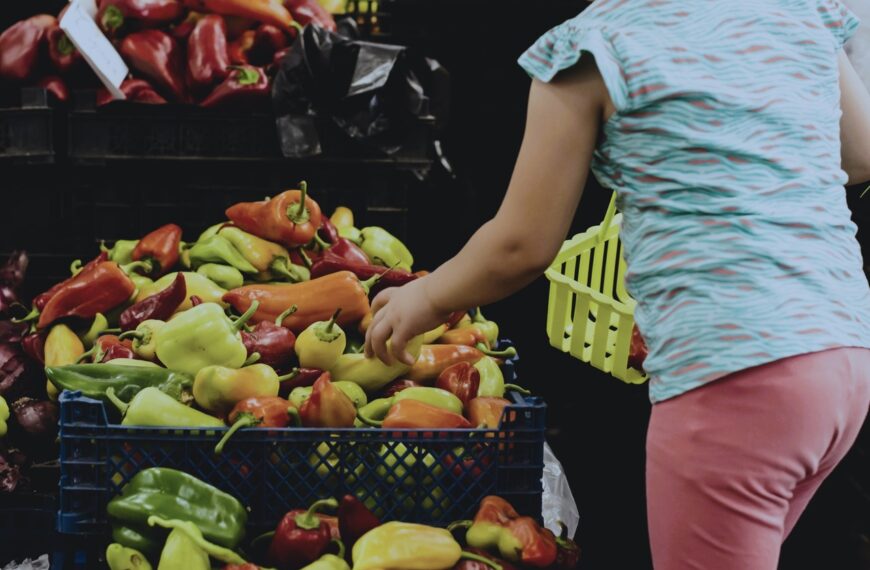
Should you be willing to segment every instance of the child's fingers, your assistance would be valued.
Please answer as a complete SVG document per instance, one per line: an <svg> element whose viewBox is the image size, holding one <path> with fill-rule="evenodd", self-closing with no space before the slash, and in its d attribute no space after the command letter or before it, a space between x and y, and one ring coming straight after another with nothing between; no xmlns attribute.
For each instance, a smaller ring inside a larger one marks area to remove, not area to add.
<svg viewBox="0 0 870 570"><path fill-rule="evenodd" d="M409 335L403 331L404 332L395 332L395 330L390 343L390 353L399 361L409 365L413 365L413 358L407 350L407 345L410 339Z"/></svg>
<svg viewBox="0 0 870 570"><path fill-rule="evenodd" d="M371 309L374 316L388 303L390 298L392 294L392 289L386 289L377 295L373 300L371 304Z"/></svg>
<svg viewBox="0 0 870 570"><path fill-rule="evenodd" d="M374 328L371 338L372 350L375 356L387 365L392 364L393 360L387 347L387 342L390 338L392 334L392 326L383 319Z"/></svg>

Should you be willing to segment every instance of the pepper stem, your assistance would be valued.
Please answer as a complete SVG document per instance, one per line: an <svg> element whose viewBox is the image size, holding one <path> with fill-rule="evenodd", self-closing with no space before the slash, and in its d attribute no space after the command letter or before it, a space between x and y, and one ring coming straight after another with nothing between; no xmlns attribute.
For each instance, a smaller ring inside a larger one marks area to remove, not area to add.
<svg viewBox="0 0 870 570"><path fill-rule="evenodd" d="M74 276L78 274L82 269L82 263L80 259L77 259L70 263L69 269L70 273Z"/></svg>
<svg viewBox="0 0 870 570"><path fill-rule="evenodd" d="M252 550L256 551L259 549L259 545L268 540L271 542L276 533L275 531L269 531L258 536L253 539L250 544Z"/></svg>
<svg viewBox="0 0 870 570"><path fill-rule="evenodd" d="M298 410L294 407L290 407L287 411L291 419L292 423L294 427L302 427L302 423L300 415Z"/></svg>
<svg viewBox="0 0 870 570"><path fill-rule="evenodd" d="M332 539L332 543L336 544L338 548L338 553L336 554L339 558L344 559L346 555L346 549L344 544L342 540L336 539Z"/></svg>
<svg viewBox="0 0 870 570"><path fill-rule="evenodd" d="M324 331L328 334L332 333L333 328L336 323L337 319L342 311L342 308L338 308L335 312L330 320L327 324Z"/></svg>
<svg viewBox="0 0 870 570"><path fill-rule="evenodd" d="M517 355L516 349L513 347L508 347L507 349L500 351L493 351L489 349L486 345L482 343L478 343L475 347L487 356L495 358L509 358Z"/></svg>
<svg viewBox="0 0 870 570"><path fill-rule="evenodd" d="M229 439L240 429L257 425L262 421L256 417L253 414L245 412L240 414L232 426L228 429L220 440L216 445L214 451L216 455L222 454L224 447Z"/></svg>
<svg viewBox="0 0 870 570"><path fill-rule="evenodd" d="M144 269L145 273L151 273L154 268L154 263L150 260L140 260L142 261L137 261L124 265L120 266L120 267L124 273L128 274L135 270L140 269Z"/></svg>
<svg viewBox="0 0 870 570"><path fill-rule="evenodd" d="M134 339L139 340L143 340L146 335L142 332L134 330L130 330L122 333L118 336L119 340Z"/></svg>
<svg viewBox="0 0 870 570"><path fill-rule="evenodd" d="M325 250L330 248L331 244L322 238L316 233L315 232L314 239L318 246Z"/></svg>
<svg viewBox="0 0 870 570"><path fill-rule="evenodd" d="M261 356L259 352L254 352L249 355L243 364L243 367L252 365L260 360Z"/></svg>
<svg viewBox="0 0 870 570"><path fill-rule="evenodd" d="M382 421L372 419L364 415L359 411L357 411L357 418L364 424L369 426L378 428L382 427L383 423Z"/></svg>
<svg viewBox="0 0 870 570"><path fill-rule="evenodd" d="M387 270L368 279L360 282L360 283L368 296L372 287L376 284L386 275L395 269L399 264L398 262L387 268Z"/></svg>
<svg viewBox="0 0 870 570"><path fill-rule="evenodd" d="M129 408L129 404L125 403L119 399L116 395L113 387L107 387L105 394L109 401L118 409L122 416L125 416Z"/></svg>
<svg viewBox="0 0 870 570"><path fill-rule="evenodd" d="M99 344L99 342L95 342L93 346L89 349L83 353L76 359L75 364L79 364L96 355L99 354L99 358L95 357L92 361L97 363L102 357L102 349Z"/></svg>
<svg viewBox="0 0 870 570"><path fill-rule="evenodd" d="M11 320L14 324L18 324L37 320L41 312L37 308L32 307L28 314L23 317L19 318L12 318Z"/></svg>
<svg viewBox="0 0 870 570"><path fill-rule="evenodd" d="M255 298L252 302L249 308L231 325L236 332L240 331L246 322L256 313L259 308L260 303Z"/></svg>
<svg viewBox="0 0 870 570"><path fill-rule="evenodd" d="M473 319L472 319L474 323L483 323L487 322L487 320L483 315L480 307L477 307L474 314Z"/></svg>
<svg viewBox="0 0 870 570"><path fill-rule="evenodd" d="M327 508L334 509L338 508L338 501L334 498L328 498L319 500L312 504L310 508L305 513L295 516L295 522L298 527L307 530L313 530L319 528L321 521L316 515L321 509Z"/></svg>
<svg viewBox="0 0 870 570"><path fill-rule="evenodd" d="M514 384L508 383L504 385L505 391L514 391L519 393L525 396L529 396L533 393L531 391L521 386Z"/></svg>
<svg viewBox="0 0 870 570"><path fill-rule="evenodd" d="M306 207L307 193L307 181L301 181L299 185L300 187L301 196L299 201L289 206L286 213L288 219L297 224L308 221L309 217L308 211Z"/></svg>
<svg viewBox="0 0 870 570"><path fill-rule="evenodd" d="M111 251L105 244L105 240L100 240L99 249L101 252L106 253L110 253Z"/></svg>
<svg viewBox="0 0 870 570"><path fill-rule="evenodd" d="M298 32L303 32L304 28L298 21L294 20L293 19L290 23L291 27L295 28Z"/></svg>
<svg viewBox="0 0 870 570"><path fill-rule="evenodd" d="M473 522L472 520L458 520L460 521L455 521L447 526L447 530L451 532L451 533L459 529L466 529L466 530L472 526Z"/></svg>
<svg viewBox="0 0 870 570"><path fill-rule="evenodd" d="M305 252L304 248L299 248L299 250L298 251L303 260L303 264L304 264L306 268L311 268L313 264L311 260Z"/></svg>
<svg viewBox="0 0 870 570"><path fill-rule="evenodd" d="M294 304L283 312L276 318L275 323L278 326L283 326L283 321L289 316L293 314L298 310L298 306Z"/></svg>
<svg viewBox="0 0 870 570"><path fill-rule="evenodd" d="M123 14L119 8L115 6L109 6L105 10L100 22L102 29L110 33L114 33L119 28L123 25L124 19Z"/></svg>
<svg viewBox="0 0 870 570"><path fill-rule="evenodd" d="M287 374L278 377L278 381L281 382L288 380L290 380L296 377L300 374L300 369L297 367L292 370Z"/></svg>
<svg viewBox="0 0 870 570"><path fill-rule="evenodd" d="M74 45L66 34L60 36L57 42L56 47L58 51L61 55L68 56L72 54L76 50Z"/></svg>
<svg viewBox="0 0 870 570"><path fill-rule="evenodd" d="M461 558L463 559L472 560L490 567L494 570L503 570L501 565L489 559L479 555L466 551L461 551Z"/></svg>

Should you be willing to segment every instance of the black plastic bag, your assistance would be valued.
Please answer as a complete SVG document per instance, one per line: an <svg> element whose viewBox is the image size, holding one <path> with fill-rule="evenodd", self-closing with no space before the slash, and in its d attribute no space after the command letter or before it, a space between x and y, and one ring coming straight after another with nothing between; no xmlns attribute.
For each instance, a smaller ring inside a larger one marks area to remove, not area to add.
<svg viewBox="0 0 870 570"><path fill-rule="evenodd" d="M420 119L429 115L429 100L413 70L414 66L405 47L352 40L314 26L306 26L283 61L274 82L272 97L283 154L288 157L310 156L331 150L322 148L334 130L338 135L384 155L393 155L401 149L411 129Z"/></svg>

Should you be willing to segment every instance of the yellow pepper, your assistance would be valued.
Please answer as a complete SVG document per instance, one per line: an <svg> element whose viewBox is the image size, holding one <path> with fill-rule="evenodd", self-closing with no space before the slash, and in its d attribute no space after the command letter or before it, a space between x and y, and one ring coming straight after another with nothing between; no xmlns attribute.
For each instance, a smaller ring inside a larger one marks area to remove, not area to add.
<svg viewBox="0 0 870 570"><path fill-rule="evenodd" d="M77 335L66 324L56 324L51 329L46 339L44 349L46 367L53 367L74 364L85 351L84 345ZM50 381L46 380L46 391L51 400L57 400L58 390Z"/></svg>
<svg viewBox="0 0 870 570"><path fill-rule="evenodd" d="M194 380L193 393L196 403L202 408L210 412L222 414L227 412L241 400L254 397L274 397L278 395L281 380L291 376L279 377L272 367L265 364L256 364L238 369L221 366L208 366L199 370Z"/></svg>
<svg viewBox="0 0 870 570"><path fill-rule="evenodd" d="M0 395L0 439L7 434L8 428L8 420L10 416L10 411L7 403L4 398Z"/></svg>
<svg viewBox="0 0 870 570"><path fill-rule="evenodd" d="M411 367L401 362L395 360L393 364L385 364L376 357L367 358L365 354L343 354L335 362L329 371L335 380L353 382L361 386L364 390L371 392L379 390L400 376L410 371ZM416 359L419 355L422 348L424 334L411 340L407 346L408 352Z"/></svg>
<svg viewBox="0 0 870 570"><path fill-rule="evenodd" d="M351 209L344 206L338 206L330 217L330 220L335 227L339 229L347 227L354 227L354 215Z"/></svg>
<svg viewBox="0 0 870 570"><path fill-rule="evenodd" d="M187 289L187 297L175 312L177 313L192 308L190 296L196 296L206 303L211 302L219 304L224 308L229 305L221 300L226 291L201 274L193 272L183 272ZM137 302L145 298L161 291L172 285L178 273L168 273L150 285L141 288L137 297Z"/></svg>
<svg viewBox="0 0 870 570"><path fill-rule="evenodd" d="M446 570L454 567L463 556L462 549L448 530L416 524L399 522L388 522L368 532L356 542L352 550L353 570Z"/></svg>
<svg viewBox="0 0 870 570"><path fill-rule="evenodd" d="M342 309L338 309L329 321L318 321L308 326L299 336L296 341L295 349L300 365L305 368L314 368L324 370L328 370L345 351L347 340L344 331L335 323Z"/></svg>

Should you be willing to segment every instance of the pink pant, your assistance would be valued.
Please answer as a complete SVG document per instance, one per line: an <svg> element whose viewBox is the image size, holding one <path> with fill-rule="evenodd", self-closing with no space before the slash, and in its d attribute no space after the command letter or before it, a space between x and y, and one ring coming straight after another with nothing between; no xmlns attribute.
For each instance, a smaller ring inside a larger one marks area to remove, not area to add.
<svg viewBox="0 0 870 570"><path fill-rule="evenodd" d="M655 570L776 570L781 546L821 483L845 455L857 437L870 406L870 349L840 348L788 358L742 371L653 407L647 441L647 492L649 531Z"/></svg>

